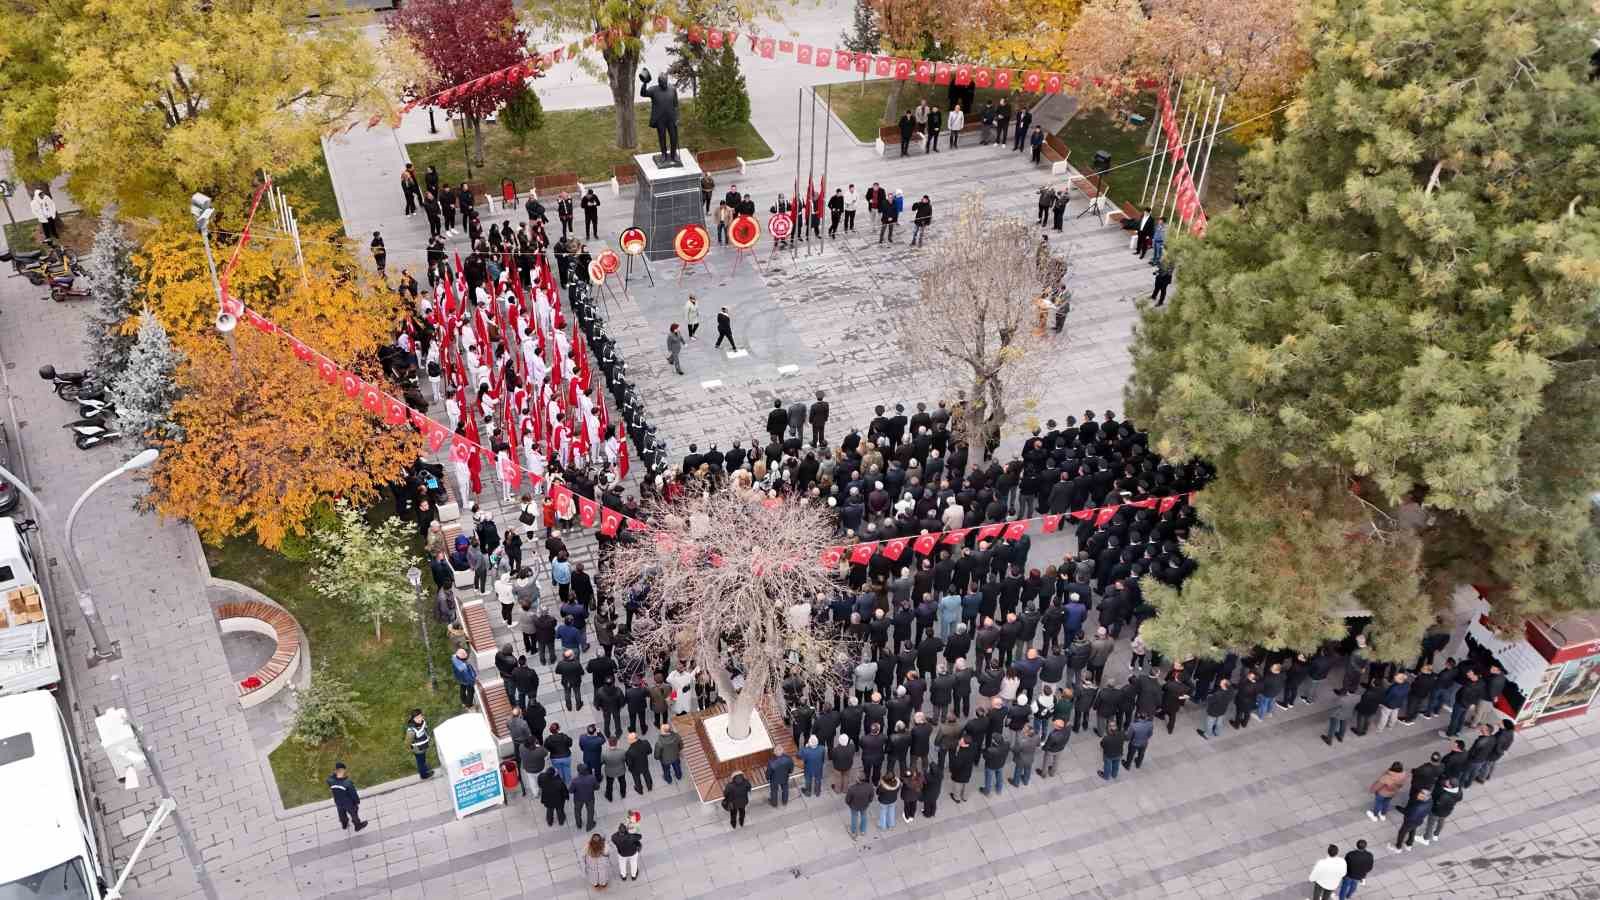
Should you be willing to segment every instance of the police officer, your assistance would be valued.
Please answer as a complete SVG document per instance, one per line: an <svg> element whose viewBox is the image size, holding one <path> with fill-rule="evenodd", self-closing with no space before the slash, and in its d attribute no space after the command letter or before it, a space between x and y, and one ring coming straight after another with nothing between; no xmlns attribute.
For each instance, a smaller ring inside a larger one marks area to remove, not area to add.
<svg viewBox="0 0 1600 900"><path fill-rule="evenodd" d="M356 832L363 830L369 823L360 819L358 813L360 798L356 787L347 774L347 768L343 762L336 762L332 774L325 780L335 803L342 829L349 829L352 821Z"/></svg>
<svg viewBox="0 0 1600 900"><path fill-rule="evenodd" d="M406 728L406 741L415 759L419 777L425 781L433 774L427 762L427 753L431 740L423 711L419 708L414 708L411 712Z"/></svg>

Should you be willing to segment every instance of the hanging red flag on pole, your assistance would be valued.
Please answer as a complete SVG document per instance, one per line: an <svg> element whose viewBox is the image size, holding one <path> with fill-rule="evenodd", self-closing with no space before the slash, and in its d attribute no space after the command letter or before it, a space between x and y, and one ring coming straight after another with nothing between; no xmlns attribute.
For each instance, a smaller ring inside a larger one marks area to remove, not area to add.
<svg viewBox="0 0 1600 900"><path fill-rule="evenodd" d="M980 527L978 531L977 540L980 541L990 540L999 535L1004 531L1005 527L1004 523L990 523Z"/></svg>
<svg viewBox="0 0 1600 900"><path fill-rule="evenodd" d="M850 553L850 560L852 564L865 565L870 561L873 556L877 546L876 542L857 543L852 549Z"/></svg>
<svg viewBox="0 0 1600 900"><path fill-rule="evenodd" d="M594 500L578 495L577 499L579 522L584 528L593 528L599 522L601 506Z"/></svg>
<svg viewBox="0 0 1600 900"><path fill-rule="evenodd" d="M941 543L952 545L964 543L965 539L972 529L968 528L963 528L945 532Z"/></svg>
<svg viewBox="0 0 1600 900"><path fill-rule="evenodd" d="M844 553L844 548L840 546L833 546L824 549L819 558L820 565L825 569L833 570L837 568Z"/></svg>
<svg viewBox="0 0 1600 900"><path fill-rule="evenodd" d="M923 556L930 556L938 544L939 533L926 533L917 537L913 544L913 548L916 553Z"/></svg>
<svg viewBox="0 0 1600 900"><path fill-rule="evenodd" d="M1046 534L1056 533L1059 529L1063 515L1047 515L1042 518L1042 531Z"/></svg>
<svg viewBox="0 0 1600 900"><path fill-rule="evenodd" d="M910 542L910 538L897 538L884 542L882 549L883 555L893 561L898 561L903 554L907 546Z"/></svg>
<svg viewBox="0 0 1600 900"><path fill-rule="evenodd" d="M1026 534L1029 528L1029 520L1014 521L1006 527L1004 532L1004 536L1007 541L1016 541Z"/></svg>
<svg viewBox="0 0 1600 900"><path fill-rule="evenodd" d="M613 509L602 507L600 514L600 534L609 537L615 537L624 519L623 515Z"/></svg>

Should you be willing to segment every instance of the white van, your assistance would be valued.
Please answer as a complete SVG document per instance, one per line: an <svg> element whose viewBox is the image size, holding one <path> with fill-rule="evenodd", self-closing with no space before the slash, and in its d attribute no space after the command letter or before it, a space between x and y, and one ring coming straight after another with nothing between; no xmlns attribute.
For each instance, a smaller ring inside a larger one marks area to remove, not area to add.
<svg viewBox="0 0 1600 900"><path fill-rule="evenodd" d="M53 643L49 610L37 581L29 543L10 517L0 517L0 696L43 688L54 689L61 680L58 654Z"/></svg>
<svg viewBox="0 0 1600 900"><path fill-rule="evenodd" d="M55 697L46 691L34 691L0 698L0 797L4 798L0 818L0 900L102 900L104 879L90 817L91 813L76 752Z"/></svg>

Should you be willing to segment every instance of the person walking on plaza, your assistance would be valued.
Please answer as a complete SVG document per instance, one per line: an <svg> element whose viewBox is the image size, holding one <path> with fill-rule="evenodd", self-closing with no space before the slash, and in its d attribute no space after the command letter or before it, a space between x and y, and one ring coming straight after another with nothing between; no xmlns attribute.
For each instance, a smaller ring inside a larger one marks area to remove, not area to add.
<svg viewBox="0 0 1600 900"><path fill-rule="evenodd" d="M696 335L700 322L697 298L691 293L685 302L684 311L684 321L687 331L687 339L691 341L696 340Z"/></svg>
<svg viewBox="0 0 1600 900"><path fill-rule="evenodd" d="M1419 839L1425 846L1439 838L1445 819L1449 817L1463 796L1463 792L1453 777L1446 777L1441 779L1433 794L1433 803Z"/></svg>
<svg viewBox="0 0 1600 900"><path fill-rule="evenodd" d="M930 152L939 153L939 141L942 122L942 117L938 108L932 108L928 112L924 153Z"/></svg>
<svg viewBox="0 0 1600 900"><path fill-rule="evenodd" d="M844 800L850 815L848 830L853 840L868 832L868 810L875 799L877 794L876 787L863 775L860 780L852 784L844 793Z"/></svg>
<svg viewBox="0 0 1600 900"><path fill-rule="evenodd" d="M347 768L343 762L336 762L332 773L326 780L337 811L342 829L349 829L353 822L356 833L362 831L369 823L359 817L360 798L356 787L348 775Z"/></svg>
<svg viewBox="0 0 1600 900"><path fill-rule="evenodd" d="M583 869L592 888L605 888L608 884L611 869L610 852L604 837L597 833L592 833L589 838L582 853Z"/></svg>
<svg viewBox="0 0 1600 900"><path fill-rule="evenodd" d="M915 131L915 124L911 112L907 111L902 116L898 124L901 141L901 157L909 156L909 147Z"/></svg>
<svg viewBox="0 0 1600 900"><path fill-rule="evenodd" d="M713 177L709 172L704 172L700 180L700 189L702 196L703 206L704 212L709 213L711 201L715 187L715 181Z"/></svg>
<svg viewBox="0 0 1600 900"><path fill-rule="evenodd" d="M1041 162L1042 150L1045 140L1042 128L1038 126L1034 126L1028 139L1028 142L1031 149L1030 159L1033 164L1037 165Z"/></svg>
<svg viewBox="0 0 1600 900"><path fill-rule="evenodd" d="M1167 227L1163 218L1157 218L1152 240L1153 256L1150 264L1155 267L1159 267L1163 253L1167 235Z"/></svg>
<svg viewBox="0 0 1600 900"><path fill-rule="evenodd" d="M400 185L404 196L405 204L404 216L410 217L415 214L420 190L416 180L413 164L407 163L400 176Z"/></svg>
<svg viewBox="0 0 1600 900"><path fill-rule="evenodd" d="M742 772L737 772L724 788L723 806L730 814L730 828L739 828L744 826L752 785Z"/></svg>
<svg viewBox="0 0 1600 900"><path fill-rule="evenodd" d="M1055 777L1059 755L1066 748L1072 733L1064 719L1058 718L1052 722L1051 727L1040 747L1040 767L1035 771L1042 777Z"/></svg>
<svg viewBox="0 0 1600 900"><path fill-rule="evenodd" d="M858 196L853 184L848 184L845 192L843 228L846 233L853 232L855 228L855 222L858 200Z"/></svg>
<svg viewBox="0 0 1600 900"><path fill-rule="evenodd" d="M1148 715L1141 715L1135 719L1128 730L1128 743L1123 765L1125 769L1141 769L1154 729L1154 722Z"/></svg>
<svg viewBox="0 0 1600 900"><path fill-rule="evenodd" d="M965 125L964 112L959 104L951 106L945 120L945 127L949 135L948 146L952 149L957 148L959 135Z"/></svg>
<svg viewBox="0 0 1600 900"><path fill-rule="evenodd" d="M1374 859L1365 840L1358 840L1355 849L1346 854L1345 861L1347 869L1338 889L1337 900L1346 900L1355 894L1358 886L1362 885L1374 866Z"/></svg>
<svg viewBox="0 0 1600 900"><path fill-rule="evenodd" d="M678 375L685 374L681 367L680 360L680 355L686 341L679 329L679 324L674 322L670 326L666 341L667 361Z"/></svg>
<svg viewBox="0 0 1600 900"><path fill-rule="evenodd" d="M585 221L585 239L598 238L598 210L600 206L600 201L593 188L589 188L585 193L580 202Z"/></svg>
<svg viewBox="0 0 1600 900"><path fill-rule="evenodd" d="M1154 278L1154 285L1151 297L1154 306L1160 308L1166 301L1167 290L1173 278L1172 268L1168 266L1157 266ZM1319 681L1313 680L1308 683L1314 687Z"/></svg>
<svg viewBox="0 0 1600 900"><path fill-rule="evenodd" d="M932 204L928 195L922 195L921 199L913 206L913 234L910 242L911 246L923 246L925 238L925 234L932 221Z"/></svg>
<svg viewBox="0 0 1600 900"><path fill-rule="evenodd" d="M1413 846L1418 829L1422 827L1431 814L1433 803L1431 792L1424 790L1418 796L1413 798L1403 814L1402 821L1394 844L1391 849L1395 853L1405 852Z"/></svg>
<svg viewBox="0 0 1600 900"><path fill-rule="evenodd" d="M574 226L574 204L569 194L563 190L558 197L556 209L562 229L562 240L565 240L572 231Z"/></svg>
<svg viewBox="0 0 1600 900"><path fill-rule="evenodd" d="M716 318L718 337L713 349L720 349L723 340L727 340L731 350L737 352L738 348L734 337L731 312L728 306L721 306Z"/></svg>
<svg viewBox="0 0 1600 900"><path fill-rule="evenodd" d="M465 646L457 649L451 660L452 674L458 686L462 706L470 710L474 702L477 679L477 670L469 660L469 654Z"/></svg>
<svg viewBox="0 0 1600 900"><path fill-rule="evenodd" d="M1476 774L1477 783L1485 783L1491 779L1498 761L1508 752L1515 739L1515 722L1510 719L1503 719L1500 731L1494 734L1494 742L1492 750L1488 754L1487 763Z"/></svg>
<svg viewBox="0 0 1600 900"><path fill-rule="evenodd" d="M894 243L894 229L898 219L898 212L892 200L886 199L880 194L879 212L880 216L880 231L878 243L883 244L886 238L888 243Z"/></svg>
<svg viewBox="0 0 1600 900"><path fill-rule="evenodd" d="M375 230L370 246L378 276L386 285L386 264L387 256L385 244L380 232Z"/></svg>
<svg viewBox="0 0 1600 900"><path fill-rule="evenodd" d="M517 746L516 750L521 773L519 784L522 795L526 796L529 783L535 781L548 765L549 753L536 736Z"/></svg>
<svg viewBox="0 0 1600 900"><path fill-rule="evenodd" d="M1312 885L1312 900L1331 900L1347 874L1347 861L1341 857L1339 847L1330 844L1327 848L1327 855L1316 862L1310 872L1309 879Z"/></svg>
<svg viewBox="0 0 1600 900"><path fill-rule="evenodd" d="M1381 821L1385 820L1395 795L1401 790L1406 780L1404 765L1399 761L1395 761L1368 789L1374 796L1373 806L1367 813L1368 817L1374 821Z"/></svg>
<svg viewBox="0 0 1600 900"><path fill-rule="evenodd" d="M433 773L428 764L427 754L431 739L427 722L421 709L415 708L411 710L405 730L407 744L414 757L419 777L422 781L430 778Z"/></svg>
<svg viewBox="0 0 1600 900"><path fill-rule="evenodd" d="M682 780L683 772L681 759L682 737L673 730L672 722L668 721L661 725L654 752L655 757L659 764L664 783L671 784L676 780Z"/></svg>
<svg viewBox="0 0 1600 900"><path fill-rule="evenodd" d="M611 839L616 852L619 878L624 881L632 880L637 882L642 845L642 838L633 819L633 813L618 826Z"/></svg>
<svg viewBox="0 0 1600 900"><path fill-rule="evenodd" d="M1048 227L1051 210L1055 201L1056 191L1048 182L1047 183L1038 190L1037 221L1038 227Z"/></svg>

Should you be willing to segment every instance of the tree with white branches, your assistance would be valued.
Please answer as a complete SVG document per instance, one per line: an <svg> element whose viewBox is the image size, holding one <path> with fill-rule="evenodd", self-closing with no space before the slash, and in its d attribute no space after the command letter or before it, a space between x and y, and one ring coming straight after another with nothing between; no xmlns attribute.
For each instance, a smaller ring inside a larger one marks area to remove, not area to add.
<svg viewBox="0 0 1600 900"><path fill-rule="evenodd" d="M127 325L135 310L134 302L138 288L131 258L137 247L109 209L101 216L91 249L82 261L89 281L88 288L93 300L88 313L86 344L89 365L103 383L115 383L126 368L135 337Z"/></svg>
<svg viewBox="0 0 1600 900"><path fill-rule="evenodd" d="M615 596L644 591L643 603L634 616L628 654L647 663L670 657L676 667L690 666L707 672L729 704L728 736L739 741L751 735L751 717L764 700L777 700L787 679L805 689L827 691L836 685L845 648L829 630L813 623L812 608L826 602L839 585L835 571L825 568L820 559L835 539L824 507L767 497L760 493L736 488L650 508L651 529L635 541L620 543L610 556L601 581Z"/></svg>
<svg viewBox="0 0 1600 900"><path fill-rule="evenodd" d="M939 263L921 276L917 299L899 312L896 331L903 352L923 368L936 372L952 372L966 384L952 430L976 452L998 443L1002 430L1016 410L1030 410L1037 404L1038 377L1046 345L1040 328L1041 300L1052 286L1045 279L1059 277L1035 235L1035 227L1021 219L985 210L981 192L964 196L951 227L934 243Z"/></svg>
<svg viewBox="0 0 1600 900"><path fill-rule="evenodd" d="M115 405L118 424L122 432L143 438L152 444L182 439L183 429L172 420L171 408L179 393L174 375L184 355L172 346L168 333L155 315L146 310L141 313L139 329L122 374L111 386L110 395Z"/></svg>

